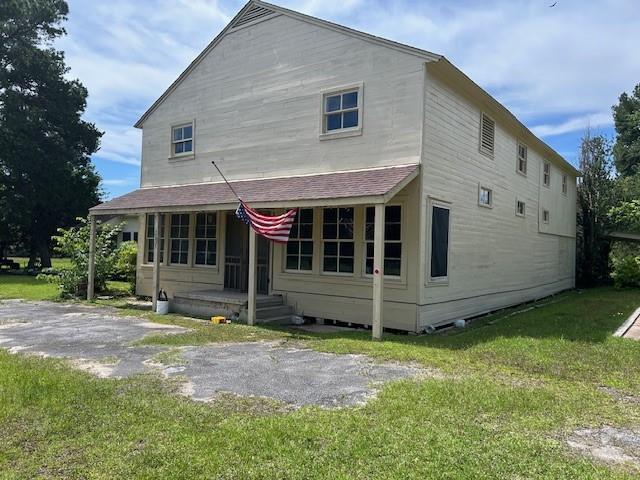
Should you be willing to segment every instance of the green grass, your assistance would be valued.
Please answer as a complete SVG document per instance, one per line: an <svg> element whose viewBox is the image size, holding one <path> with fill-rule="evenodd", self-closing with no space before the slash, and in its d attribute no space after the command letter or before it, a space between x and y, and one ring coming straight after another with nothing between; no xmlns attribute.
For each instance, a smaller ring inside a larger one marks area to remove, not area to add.
<svg viewBox="0 0 640 480"><path fill-rule="evenodd" d="M55 269L63 268L67 268L71 266L70 259L68 258L52 258L51 260L52 264L52 268L57 268ZM20 264L22 268L26 268L29 260L27 257L8 257L16 262Z"/></svg>
<svg viewBox="0 0 640 480"><path fill-rule="evenodd" d="M231 340L277 339L324 351L343 353L365 353L377 359L413 362L439 373L435 376L389 383L364 407L330 410L308 407L293 411L276 402L223 396L212 404L200 404L175 395L176 385L149 375L120 380L101 380L70 369L62 361L0 354L0 470L2 478L332 478L468 478L496 478L611 479L636 478L638 472L629 467L603 465L577 455L566 448L563 438L576 427L605 425L640 427L640 406L618 401L600 388L606 386L640 398L640 342L610 337L612 332L640 302L639 290L619 291L607 288L564 294L540 303L548 305L513 315L514 309L474 321L468 329L435 336L386 336L383 342L373 342L365 332L323 335L297 334L282 330L232 325L211 326L172 315L160 320L195 327L189 334L149 338L144 343L163 343L175 346ZM121 306L122 314L138 314L157 321L160 317ZM180 355L175 348L167 356Z"/></svg>

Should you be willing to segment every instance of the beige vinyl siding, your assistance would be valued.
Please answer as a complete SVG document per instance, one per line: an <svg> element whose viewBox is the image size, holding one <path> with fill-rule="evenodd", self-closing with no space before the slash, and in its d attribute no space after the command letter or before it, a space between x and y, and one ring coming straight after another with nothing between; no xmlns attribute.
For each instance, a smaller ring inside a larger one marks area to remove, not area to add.
<svg viewBox="0 0 640 480"><path fill-rule="evenodd" d="M216 160L229 179L255 178L345 170L419 162L422 114L423 59L282 15L229 33L220 42L143 123L142 186L151 186L216 181L221 180L211 165L211 160ZM322 92L355 84L362 85L361 136L321 141L322 108ZM198 128L194 128L195 156L191 159L169 159L171 126L195 121Z"/></svg>
<svg viewBox="0 0 640 480"><path fill-rule="evenodd" d="M430 198L451 203L450 261L448 283L441 285L430 285L425 280L429 265L427 224L423 221L420 257L424 262L419 303L419 325L445 322L546 295L574 286L575 220L575 179L568 171L568 195L561 195L561 172L553 162L551 188L542 187L542 164L545 159L529 144L527 154L527 176L518 174L514 165L519 135L518 131L506 131L504 125L496 122L494 155L490 158L478 151L482 111L487 107L475 103L474 99L453 91L440 80L428 74L426 82L422 185L423 192L421 208L424 216L430 215L427 206ZM492 190L492 209L478 207L478 184L489 185ZM514 214L516 199L526 202L526 214L524 218ZM539 221L540 208L550 209L550 223L543 225Z"/></svg>

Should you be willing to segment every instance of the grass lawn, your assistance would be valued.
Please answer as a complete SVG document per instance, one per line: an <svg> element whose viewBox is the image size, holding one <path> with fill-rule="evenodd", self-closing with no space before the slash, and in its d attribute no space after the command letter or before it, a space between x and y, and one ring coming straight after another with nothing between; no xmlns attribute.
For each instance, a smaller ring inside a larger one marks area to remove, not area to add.
<svg viewBox="0 0 640 480"><path fill-rule="evenodd" d="M468 329L435 336L386 336L383 342L372 342L364 332L323 335L299 334L281 330L237 325L212 326L175 316L161 317L123 307L122 312L194 327L193 332L167 337L151 337L144 342L178 345L269 338L329 352L365 353L378 359L418 363L434 375L387 384L367 406L334 410L310 407L292 411L274 402L225 396L210 404L200 404L174 395L177 386L150 375L121 380L101 380L70 369L62 361L0 354L0 470L2 478L282 478L416 478L547 478L588 479L637 478L637 469L597 463L569 451L563 440L575 427L608 425L635 428L640 427L640 404L620 401L622 395L640 397L640 342L610 337L611 333L640 302L640 291L604 288L563 294L540 303L537 308L515 314L513 309L474 321Z"/></svg>

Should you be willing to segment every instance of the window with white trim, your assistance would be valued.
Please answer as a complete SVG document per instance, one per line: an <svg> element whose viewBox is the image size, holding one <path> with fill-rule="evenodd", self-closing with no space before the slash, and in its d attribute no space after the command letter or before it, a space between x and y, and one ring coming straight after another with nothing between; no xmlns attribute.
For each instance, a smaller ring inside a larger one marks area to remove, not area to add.
<svg viewBox="0 0 640 480"><path fill-rule="evenodd" d="M298 210L289 237L286 248L286 258L285 269L288 271L311 271L313 267L313 222L314 212L312 208L304 208Z"/></svg>
<svg viewBox="0 0 640 480"><path fill-rule="evenodd" d="M201 212L196 215L195 242L195 265L215 266L217 263L217 212L211 212L207 213Z"/></svg>
<svg viewBox="0 0 640 480"><path fill-rule="evenodd" d="M352 88L348 90L333 92L324 94L323 101L323 133L331 133L356 130L361 126L361 93L360 88Z"/></svg>
<svg viewBox="0 0 640 480"><path fill-rule="evenodd" d="M486 187L479 184L478 197L478 204L483 207L492 208L493 194L492 189Z"/></svg>
<svg viewBox="0 0 640 480"><path fill-rule="evenodd" d="M399 205L386 205L385 210L384 239L384 263L383 272L385 276L401 276L402 252L402 207ZM367 207L365 213L365 272L368 276L373 274L374 260L374 235L375 207Z"/></svg>
<svg viewBox="0 0 640 480"><path fill-rule="evenodd" d="M172 127L172 156L178 156L193 153L193 122L181 125Z"/></svg>
<svg viewBox="0 0 640 480"><path fill-rule="evenodd" d="M527 173L527 158L528 150L526 145L519 143L518 144L517 171L525 176Z"/></svg>
<svg viewBox="0 0 640 480"><path fill-rule="evenodd" d="M430 237L431 242L430 249L430 279L433 281L446 281L448 277L449 236L450 224L450 208L440 205L433 204L431 208Z"/></svg>
<svg viewBox="0 0 640 480"><path fill-rule="evenodd" d="M148 263L154 263L154 221L155 214L147 214L147 236L146 234L147 241L146 248L147 246L147 253L146 258ZM165 215L160 213L160 223L159 227L160 233L160 242L159 249L160 253L159 258L161 264L164 260L165 227Z"/></svg>
<svg viewBox="0 0 640 480"><path fill-rule="evenodd" d="M543 223L548 224L550 219L550 214L549 210L544 209L542 213L542 217Z"/></svg>
<svg viewBox="0 0 640 480"><path fill-rule="evenodd" d="M563 175L562 176L562 193L565 195L567 195L568 187L568 182L567 175L565 174Z"/></svg>
<svg viewBox="0 0 640 480"><path fill-rule="evenodd" d="M354 274L354 208L323 208L323 272L330 273L337 273Z"/></svg>
<svg viewBox="0 0 640 480"><path fill-rule="evenodd" d="M516 200L516 215L522 217L524 217L526 213L526 206L525 202L520 200Z"/></svg>
<svg viewBox="0 0 640 480"><path fill-rule="evenodd" d="M551 164L548 162L544 162L543 167L543 185L547 187L551 186L550 185L551 173Z"/></svg>
<svg viewBox="0 0 640 480"><path fill-rule="evenodd" d="M495 124L494 120L489 117L484 113L481 114L480 135L480 152L489 156L493 156L495 147Z"/></svg>
<svg viewBox="0 0 640 480"><path fill-rule="evenodd" d="M170 239L170 264L188 264L189 237L189 224L190 214L171 214Z"/></svg>

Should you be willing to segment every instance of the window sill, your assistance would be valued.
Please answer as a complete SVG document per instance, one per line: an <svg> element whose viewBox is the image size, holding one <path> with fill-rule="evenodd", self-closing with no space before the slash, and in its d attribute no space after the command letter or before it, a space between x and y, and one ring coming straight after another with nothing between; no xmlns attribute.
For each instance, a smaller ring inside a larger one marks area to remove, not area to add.
<svg viewBox="0 0 640 480"><path fill-rule="evenodd" d="M347 130L343 130L332 132L327 132L319 134L319 138L321 141L341 138L345 138L358 136L362 136L362 128L356 128Z"/></svg>
<svg viewBox="0 0 640 480"><path fill-rule="evenodd" d="M487 205L487 204L478 203L478 206L482 208L491 209L493 208L493 205L491 204Z"/></svg>
<svg viewBox="0 0 640 480"><path fill-rule="evenodd" d="M195 158L195 154L191 153L187 154L184 154L176 155L168 157L168 161L171 162L175 162L192 160Z"/></svg>
<svg viewBox="0 0 640 480"><path fill-rule="evenodd" d="M426 283L427 287L434 286L448 286L449 284L449 279L448 277L444 277L442 278L429 278Z"/></svg>
<svg viewBox="0 0 640 480"><path fill-rule="evenodd" d="M516 170L516 173L526 178L527 177L527 173L525 172L519 171L521 170Z"/></svg>

